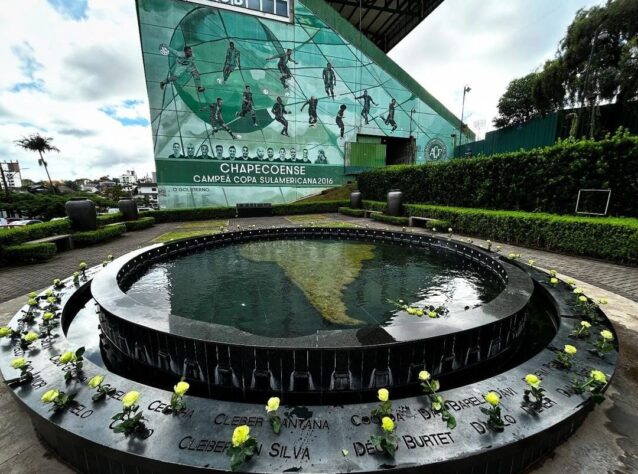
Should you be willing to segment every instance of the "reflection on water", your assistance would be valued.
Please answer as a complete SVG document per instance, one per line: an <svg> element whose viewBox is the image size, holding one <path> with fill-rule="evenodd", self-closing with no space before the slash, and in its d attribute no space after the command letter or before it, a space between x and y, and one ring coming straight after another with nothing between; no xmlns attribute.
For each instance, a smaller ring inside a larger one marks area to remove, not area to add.
<svg viewBox="0 0 638 474"><path fill-rule="evenodd" d="M242 244L192 254L152 266L128 291L129 295L142 303L179 316L236 327L250 333L274 337L290 337L312 334L319 330L349 328L375 324L392 325L415 317L402 314L389 300L403 299L409 305L445 305L454 314L493 299L501 289L500 282L489 273L480 272L458 257L393 245L337 241L299 240L283 240Z"/></svg>

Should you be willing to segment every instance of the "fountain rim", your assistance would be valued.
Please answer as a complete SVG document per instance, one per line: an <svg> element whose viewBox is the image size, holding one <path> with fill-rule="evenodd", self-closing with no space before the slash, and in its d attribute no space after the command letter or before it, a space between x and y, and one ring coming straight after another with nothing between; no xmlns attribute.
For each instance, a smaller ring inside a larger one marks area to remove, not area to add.
<svg viewBox="0 0 638 474"><path fill-rule="evenodd" d="M413 342L442 337L473 330L493 324L519 313L529 303L534 287L531 278L525 271L475 246L432 236L387 230L354 228L278 227L273 228L241 230L184 239L152 245L126 254L112 262L94 277L91 286L92 296L105 314L152 330L157 333L210 343L267 348L334 349L370 347ZM289 338L260 336L229 326L190 319L141 304L122 290L120 282L138 268L181 254L196 250L217 248L221 246L256 241L292 239L344 239L392 244L429 246L467 258L491 269L503 282L504 288L496 297L481 306L464 311L461 318L457 312L446 318L416 322L384 327L376 325L359 328L318 331L314 334Z"/></svg>

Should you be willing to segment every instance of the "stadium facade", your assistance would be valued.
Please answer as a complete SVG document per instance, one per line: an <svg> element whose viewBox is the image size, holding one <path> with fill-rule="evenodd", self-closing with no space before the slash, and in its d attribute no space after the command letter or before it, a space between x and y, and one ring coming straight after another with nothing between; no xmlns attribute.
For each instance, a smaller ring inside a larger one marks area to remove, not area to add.
<svg viewBox="0 0 638 474"><path fill-rule="evenodd" d="M137 0L138 16L150 109L160 205L164 208L224 206L250 202L288 203L344 183L360 172L373 167L449 159L453 149L453 133L458 133L459 121L388 57L362 30L356 28L332 5L322 0Z"/></svg>

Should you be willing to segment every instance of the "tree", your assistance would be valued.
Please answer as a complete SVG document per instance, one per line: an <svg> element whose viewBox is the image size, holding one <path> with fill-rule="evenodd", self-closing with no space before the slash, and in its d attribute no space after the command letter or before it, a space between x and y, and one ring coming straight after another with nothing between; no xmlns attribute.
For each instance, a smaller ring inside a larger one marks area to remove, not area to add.
<svg viewBox="0 0 638 474"><path fill-rule="evenodd" d="M515 79L510 82L505 92L499 100L498 105L499 116L493 120L494 125L498 128L521 124L538 114L538 110L535 103L533 93L538 74L534 72L521 78Z"/></svg>
<svg viewBox="0 0 638 474"><path fill-rule="evenodd" d="M565 73L562 62L558 59L554 59L545 62L542 70L537 74L532 93L535 106L539 113L543 116L554 111L561 109L565 103L566 92L564 84L565 80Z"/></svg>
<svg viewBox="0 0 638 474"><path fill-rule="evenodd" d="M32 151L36 151L39 153L38 166L44 166L51 188L55 194L57 192L54 186L49 173L47 163L44 159L44 153L55 151L60 153L59 149L51 144L53 138L49 137L43 137L38 132L27 137L23 137L15 142L18 146L26 150Z"/></svg>

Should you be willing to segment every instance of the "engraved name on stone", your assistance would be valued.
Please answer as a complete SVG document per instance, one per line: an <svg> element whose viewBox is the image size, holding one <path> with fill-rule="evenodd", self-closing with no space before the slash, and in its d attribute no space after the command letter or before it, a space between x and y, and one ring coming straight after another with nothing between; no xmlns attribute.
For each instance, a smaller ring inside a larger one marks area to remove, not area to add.
<svg viewBox="0 0 638 474"><path fill-rule="evenodd" d="M469 423L472 428L481 435L484 435L491 431L486 422L482 421L474 421ZM502 417L505 427L512 426L510 425L516 424L516 419L511 415L508 414L503 416Z"/></svg>

